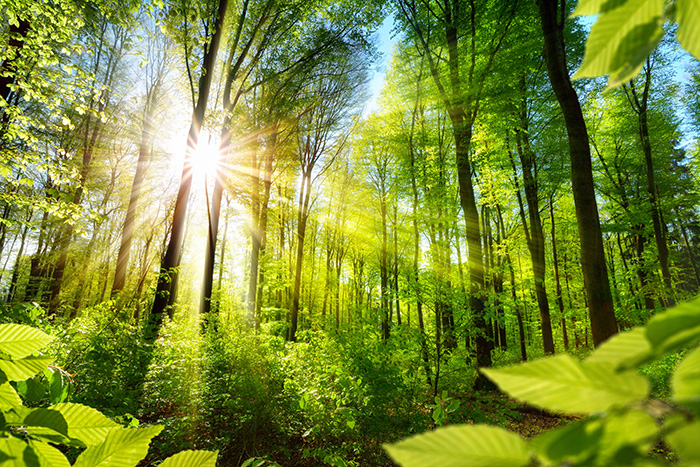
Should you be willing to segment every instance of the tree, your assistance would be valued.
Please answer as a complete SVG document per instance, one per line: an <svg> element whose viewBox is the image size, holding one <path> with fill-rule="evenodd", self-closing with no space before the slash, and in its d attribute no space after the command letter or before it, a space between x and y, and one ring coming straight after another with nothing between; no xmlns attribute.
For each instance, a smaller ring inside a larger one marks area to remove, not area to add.
<svg viewBox="0 0 700 467"><path fill-rule="evenodd" d="M295 129L298 162L301 175L301 182L298 196L297 233L297 247L288 338L292 342L296 340L300 299L301 279L306 228L310 209L311 191L313 182L328 169L340 152L344 150L349 126L348 112L352 109L356 93L364 83L364 57L358 55L353 58L345 58L339 49L332 62L328 62L323 70L319 70L311 77L300 97L305 104L297 116ZM353 47L347 47L346 51L350 51Z"/></svg>
<svg viewBox="0 0 700 467"><path fill-rule="evenodd" d="M470 302L474 325L479 331L476 337L477 365L490 367L492 343L486 337L484 298L484 268L478 210L473 186L470 156L473 128L480 109L487 77L493 68L496 56L503 44L516 13L517 3L505 4L499 2L477 3L473 1L449 0L426 3L421 3L410 0L397 1L400 20L406 33L425 59L438 91L438 96L450 118L454 140L460 200L466 226L466 238L469 252ZM490 384L481 376L476 385ZM446 50L446 54L435 54L438 48Z"/></svg>
<svg viewBox="0 0 700 467"><path fill-rule="evenodd" d="M595 196L590 151L586 126L576 92L569 78L563 33L566 14L565 3L554 0L537 0L544 38L544 52L549 78L562 111L566 125L570 151L572 182L581 247L581 259L594 344L597 346L617 332L617 328L604 253L602 235Z"/></svg>
<svg viewBox="0 0 700 467"><path fill-rule="evenodd" d="M192 183L192 160L195 155L201 128L203 123L212 82L215 62L223 32L223 26L229 0L219 0L217 5L207 5L205 17L202 18L204 26L204 45L202 50L200 75L196 94L193 86L191 86L193 109L192 118L187 138L185 159L173 214L173 222L168 245L161 263L160 273L156 289L156 294L151 312L152 338L156 337L168 305L174 298L173 284L177 279L177 271L180 261L188 200ZM188 35L189 5L186 3L173 8L173 21L181 20L186 64L189 70L190 65L189 60L193 38ZM194 78L189 73L191 85Z"/></svg>

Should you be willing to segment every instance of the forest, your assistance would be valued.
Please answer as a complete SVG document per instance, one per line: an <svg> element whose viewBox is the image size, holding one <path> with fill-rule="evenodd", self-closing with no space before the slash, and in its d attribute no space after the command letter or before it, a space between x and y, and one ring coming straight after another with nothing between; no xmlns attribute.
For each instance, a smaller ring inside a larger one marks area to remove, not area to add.
<svg viewBox="0 0 700 467"><path fill-rule="evenodd" d="M700 458L700 185L700 11L696 0L391 0L0 0L0 466L353 466L698 465Z"/></svg>

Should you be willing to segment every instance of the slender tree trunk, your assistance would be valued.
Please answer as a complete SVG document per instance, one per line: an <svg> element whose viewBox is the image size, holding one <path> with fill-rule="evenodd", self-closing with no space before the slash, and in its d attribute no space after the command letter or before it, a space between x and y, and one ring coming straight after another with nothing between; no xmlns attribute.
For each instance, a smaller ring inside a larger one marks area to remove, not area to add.
<svg viewBox="0 0 700 467"><path fill-rule="evenodd" d="M589 144L587 131L577 94L570 82L563 37L564 22L566 17L566 10L563 0L559 9L559 0L537 0L544 38L544 51L549 78L562 111L567 129L571 164L572 184L581 248L582 271L584 276L594 345L597 346L618 332L614 311L603 246L602 234L595 195Z"/></svg>
<svg viewBox="0 0 700 467"><path fill-rule="evenodd" d="M200 77L196 104L194 108L190 127L187 139L187 146L181 180L174 208L171 236L162 262L151 314L151 324L153 328L149 337L154 339L162 323L164 313L173 293L173 285L177 279L183 242L188 201L192 183L192 161L197 147L200 131L204 118L213 76L214 66L223 30L223 24L227 8L228 0L219 0L214 28L214 33L203 57L202 66L202 73Z"/></svg>
<svg viewBox="0 0 700 467"><path fill-rule="evenodd" d="M664 233L656 191L655 179L651 144L649 136L648 119L648 99L651 86L651 63L648 57L644 70L645 81L641 99L632 80L629 84L632 96L630 102L638 116L638 129L644 154L647 184L647 193L651 210L654 233L662 275L667 290L665 296L669 307L675 305L675 300L672 280L668 264L669 253Z"/></svg>
<svg viewBox="0 0 700 467"><path fill-rule="evenodd" d="M555 224L553 205L553 195L551 195L549 199L551 230L551 235L552 251L555 280L556 290L556 299L560 314L560 321L562 330L564 345L565 349L568 351L569 347L569 343L564 310L564 305L563 301L559 270L558 257L556 245Z"/></svg>
<svg viewBox="0 0 700 467"><path fill-rule="evenodd" d="M311 167L308 172L303 172L301 188L299 195L298 212L297 249L294 282L292 294L292 304L290 316L289 341L295 342L298 323L298 319L300 298L303 252L308 215L311 185Z"/></svg>
<svg viewBox="0 0 700 467"><path fill-rule="evenodd" d="M141 137L139 145L139 155L138 159L125 220L123 226L120 247L118 254L114 280L112 287L112 294L122 291L125 285L132 241L136 225L136 211L150 156L149 146L153 139L153 118L157 101L155 97L160 86L160 81L155 88L150 91L144 112Z"/></svg>
<svg viewBox="0 0 700 467"><path fill-rule="evenodd" d="M522 102L519 118L523 127L516 132L518 150L522 169L525 195L527 202L530 225L530 240L528 244L532 263L535 282L535 290L539 311L544 350L545 354L554 354L554 346L549 305L546 292L545 275L546 270L545 259L545 245L543 228L539 212L538 191L537 180L532 176L535 163L535 155L530 145L528 134L527 108L526 103ZM521 88L525 87L524 77L521 81Z"/></svg>

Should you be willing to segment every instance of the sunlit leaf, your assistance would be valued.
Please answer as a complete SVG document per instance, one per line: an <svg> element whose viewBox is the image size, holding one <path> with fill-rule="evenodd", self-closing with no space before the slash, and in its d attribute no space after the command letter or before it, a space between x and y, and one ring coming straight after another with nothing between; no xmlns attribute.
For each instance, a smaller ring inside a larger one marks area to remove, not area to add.
<svg viewBox="0 0 700 467"><path fill-rule="evenodd" d="M695 421L667 435L665 439L676 452L681 460L685 462L692 462L696 463L700 462L700 422Z"/></svg>
<svg viewBox="0 0 700 467"><path fill-rule="evenodd" d="M73 467L133 467L147 455L151 439L162 430L163 426L154 426L150 427L134 429L117 427L109 431L105 439L100 444L89 446L77 459Z"/></svg>
<svg viewBox="0 0 700 467"><path fill-rule="evenodd" d="M676 0L676 20L678 24L676 35L679 42L684 49L696 57L700 59L700 3L696 0Z"/></svg>
<svg viewBox="0 0 700 467"><path fill-rule="evenodd" d="M547 432L533 439L531 444L537 455L547 462L557 465L565 464L580 465L585 461L593 459L603 437L603 419L595 418L584 421L571 423L561 428Z"/></svg>
<svg viewBox="0 0 700 467"><path fill-rule="evenodd" d="M646 336L652 346L653 353L658 356L677 350L700 338L700 299L696 299L679 305L653 317L646 326Z"/></svg>
<svg viewBox="0 0 700 467"><path fill-rule="evenodd" d="M58 412L50 409L42 408L37 408L35 409L28 409L20 421L15 420L9 423L16 426L37 427L47 428L63 435L67 435L67 424L62 415Z"/></svg>
<svg viewBox="0 0 700 467"><path fill-rule="evenodd" d="M502 389L512 396L530 404L547 409L572 413L588 413L606 410L613 406L630 403L645 398L648 393L648 381L634 372L616 372L613 365L606 363L589 362L583 363L568 355L559 355L521 364L497 369L480 369L483 373L491 379Z"/></svg>
<svg viewBox="0 0 700 467"><path fill-rule="evenodd" d="M664 33L662 28L663 0L636 0L626 2L620 6L601 15L592 28L586 44L586 49L583 62L573 78L596 77L610 74L609 86L614 86L631 79L639 72L646 58L659 42Z"/></svg>
<svg viewBox="0 0 700 467"><path fill-rule="evenodd" d="M7 438L0 438L0 464L3 467L26 467L27 465L24 459L36 459L36 463L38 461L37 457L32 448L26 443L14 437Z"/></svg>
<svg viewBox="0 0 700 467"><path fill-rule="evenodd" d="M215 467L218 455L218 451L207 451L201 450L195 451L190 450L186 451L183 451L168 458L159 466L161 467Z"/></svg>
<svg viewBox="0 0 700 467"><path fill-rule="evenodd" d="M384 446L391 458L403 467L421 467L431 465L446 467L515 467L527 465L529 461L529 451L525 442L517 435L497 427L478 425L461 425L448 427L417 435L394 444Z"/></svg>
<svg viewBox="0 0 700 467"><path fill-rule="evenodd" d="M61 403L52 406L52 410L60 412L67 422L68 428L68 437L79 440L87 446L94 445L103 441L109 432L119 425L114 422L95 409L80 404L72 403Z"/></svg>
<svg viewBox="0 0 700 467"><path fill-rule="evenodd" d="M572 16L594 15L612 10L624 4L630 0L580 0L578 3Z"/></svg>
<svg viewBox="0 0 700 467"><path fill-rule="evenodd" d="M2 371L10 381L18 381L25 380L34 376L52 363L53 359L50 357L45 357L31 356L17 360L4 360L0 359L0 371Z"/></svg>
<svg viewBox="0 0 700 467"><path fill-rule="evenodd" d="M41 467L68 467L71 465L61 451L45 443L32 440L30 440L29 445L34 451L39 461Z"/></svg>
<svg viewBox="0 0 700 467"><path fill-rule="evenodd" d="M645 329L640 326L629 331L618 334L606 341L591 354L586 361L590 363L595 362L607 362L614 365L616 369L627 369L636 367L639 362L645 360L651 351L651 346L645 335Z"/></svg>
<svg viewBox="0 0 700 467"><path fill-rule="evenodd" d="M15 390L8 381L0 385L0 410L7 410L13 407L17 407L22 405L21 399Z"/></svg>
<svg viewBox="0 0 700 467"><path fill-rule="evenodd" d="M599 465L610 465L630 462L635 458L644 456L656 440L656 436L659 430L655 420L652 416L644 412L635 410L613 415L606 417L603 436L600 448L597 453L597 461Z"/></svg>
<svg viewBox="0 0 700 467"><path fill-rule="evenodd" d="M676 370L672 379L673 399L683 404L690 406L700 413L700 348L696 348L692 353L685 357Z"/></svg>
<svg viewBox="0 0 700 467"><path fill-rule="evenodd" d="M0 324L0 351L10 356L14 359L21 359L26 357L39 350L49 343L53 338L42 331L38 329L23 325L17 324Z"/></svg>

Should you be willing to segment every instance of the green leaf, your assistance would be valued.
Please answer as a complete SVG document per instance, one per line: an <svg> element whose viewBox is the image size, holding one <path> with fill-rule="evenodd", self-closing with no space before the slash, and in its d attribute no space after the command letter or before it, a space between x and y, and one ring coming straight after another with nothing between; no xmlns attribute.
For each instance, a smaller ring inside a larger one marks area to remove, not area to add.
<svg viewBox="0 0 700 467"><path fill-rule="evenodd" d="M533 405L547 409L572 413L587 413L607 410L612 406L630 403L645 398L648 394L648 381L632 371L617 373L612 364L592 362L582 363L568 355L558 355L518 365L496 369L480 369L483 373L491 379L502 389L512 396Z"/></svg>
<svg viewBox="0 0 700 467"><path fill-rule="evenodd" d="M675 451L683 462L700 462L700 431L700 422L696 421L685 426L666 436L666 440Z"/></svg>
<svg viewBox="0 0 700 467"><path fill-rule="evenodd" d="M646 336L652 346L652 350L655 356L660 356L666 353L678 350L684 346L693 342L700 338L700 299L696 299L677 306L653 317L646 326Z"/></svg>
<svg viewBox="0 0 700 467"><path fill-rule="evenodd" d="M110 431L119 425L111 420L95 409L80 404L72 403L63 403L53 405L51 409L60 412L68 424L68 436L73 439L79 440L86 446L90 446L102 442Z"/></svg>
<svg viewBox="0 0 700 467"><path fill-rule="evenodd" d="M459 425L439 429L411 437L394 444L383 446L391 458L403 467L420 467L430 465L445 467L515 467L527 465L529 461L529 451L525 442L515 434L498 427L479 425Z"/></svg>
<svg viewBox="0 0 700 467"><path fill-rule="evenodd" d="M215 467L218 455L218 451L206 451L202 450L196 451L189 450L187 451L183 451L168 458L159 467Z"/></svg>
<svg viewBox="0 0 700 467"><path fill-rule="evenodd" d="M624 4L630 0L580 0L572 16L594 15L612 10Z"/></svg>
<svg viewBox="0 0 700 467"><path fill-rule="evenodd" d="M41 467L70 467L70 464L61 451L45 443L32 440L30 440L28 445L32 448L38 459Z"/></svg>
<svg viewBox="0 0 700 467"><path fill-rule="evenodd" d="M6 383L0 384L0 410L4 411L8 410L13 407L18 407L22 406L21 400L15 389L11 386L9 382L4 382Z"/></svg>
<svg viewBox="0 0 700 467"><path fill-rule="evenodd" d="M50 357L41 357L32 356L17 360L0 360L0 371L2 371L10 381L20 381L25 380L34 376L47 367L54 360Z"/></svg>
<svg viewBox="0 0 700 467"><path fill-rule="evenodd" d="M47 428L66 436L68 428L66 421L62 415L58 412L50 409L41 408L27 410L20 421L15 420L9 423L16 426L38 427Z"/></svg>
<svg viewBox="0 0 700 467"><path fill-rule="evenodd" d="M73 467L134 467L147 455L150 442L163 428L162 426L154 426L150 427L134 429L117 427L109 431L105 439L100 444L89 446L77 459Z"/></svg>
<svg viewBox="0 0 700 467"><path fill-rule="evenodd" d="M612 415L605 420L604 433L600 448L597 453L597 465L613 465L618 464L627 465L635 458L644 456L650 449L659 431L655 419L647 413L639 411L631 411Z"/></svg>
<svg viewBox="0 0 700 467"><path fill-rule="evenodd" d="M676 0L676 19L678 26L676 35L679 42L683 48L697 58L700 59L700 3L696 0Z"/></svg>
<svg viewBox="0 0 700 467"><path fill-rule="evenodd" d="M651 350L651 346L645 335L645 329L642 327L637 327L629 331L618 334L606 341L591 354L586 361L589 363L598 362L607 362L614 365L616 369L629 369L637 367L638 364L647 358Z"/></svg>
<svg viewBox="0 0 700 467"><path fill-rule="evenodd" d="M639 72L646 58L659 42L664 33L662 28L663 0L629 0L619 7L601 14L592 28L586 44L586 48L583 63L572 78L596 77L609 74L609 87L618 85L631 79Z"/></svg>
<svg viewBox="0 0 700 467"><path fill-rule="evenodd" d="M685 357L676 370L672 378L673 399L692 408L700 414L700 348L696 348L692 353Z"/></svg>
<svg viewBox="0 0 700 467"><path fill-rule="evenodd" d="M38 462L38 458L30 446L26 443L14 437L0 439L0 464L3 467L26 467L28 463L24 460L35 460L35 466Z"/></svg>
<svg viewBox="0 0 700 467"><path fill-rule="evenodd" d="M26 357L39 350L49 343L53 338L40 330L29 326L17 324L0 324L0 351L9 355L14 359L21 359Z"/></svg>
<svg viewBox="0 0 700 467"><path fill-rule="evenodd" d="M35 403L40 401L45 396L46 392L45 386L35 378L30 378L25 381L21 381L17 382L17 390L20 395L24 397L27 402L31 403Z"/></svg>
<svg viewBox="0 0 700 467"><path fill-rule="evenodd" d="M574 422L555 430L547 432L533 439L531 444L536 454L548 463L555 465L582 465L589 464L593 459L603 437L603 420L598 417L580 422Z"/></svg>
<svg viewBox="0 0 700 467"><path fill-rule="evenodd" d="M67 377L65 378L62 370L56 367L50 367L42 371L47 379L50 398L52 404L58 404L67 400L70 390L70 381Z"/></svg>

